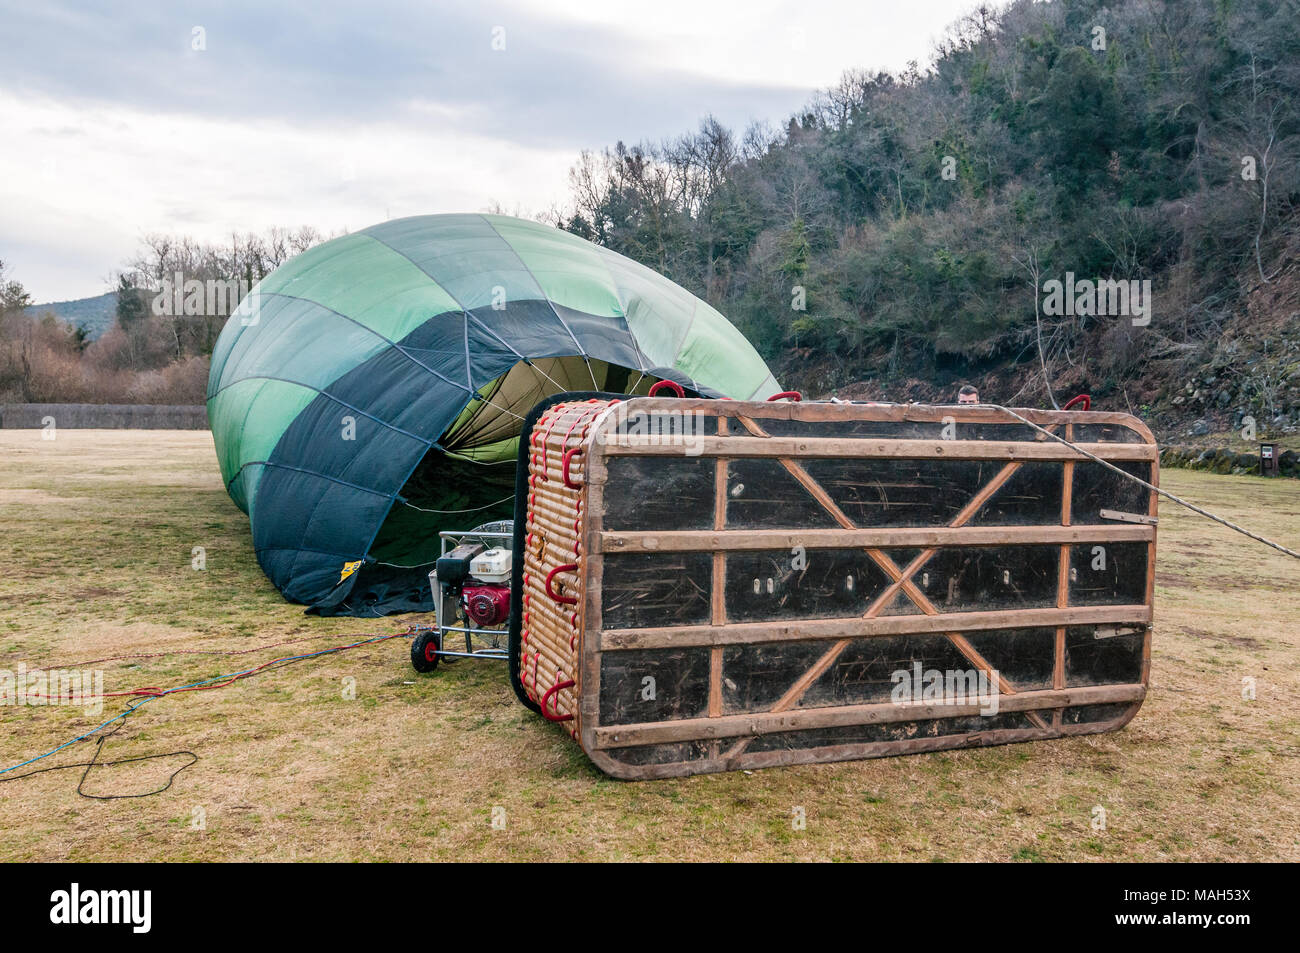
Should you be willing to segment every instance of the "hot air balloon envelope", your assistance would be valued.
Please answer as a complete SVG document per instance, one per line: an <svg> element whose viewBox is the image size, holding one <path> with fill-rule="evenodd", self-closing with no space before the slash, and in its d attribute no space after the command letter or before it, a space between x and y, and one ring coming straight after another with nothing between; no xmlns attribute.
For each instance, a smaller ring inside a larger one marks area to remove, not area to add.
<svg viewBox="0 0 1300 953"><path fill-rule="evenodd" d="M393 220L316 246L281 266L257 285L227 322L213 352L207 406L222 473L231 498L249 514L258 562L285 597L322 613L372 615L433 607L426 574L438 555L438 532L512 516L517 433L523 417L542 398L565 391L644 392L665 377L703 395L761 400L781 389L750 343L718 311L663 277L624 257L555 228L506 216L455 214Z"/></svg>

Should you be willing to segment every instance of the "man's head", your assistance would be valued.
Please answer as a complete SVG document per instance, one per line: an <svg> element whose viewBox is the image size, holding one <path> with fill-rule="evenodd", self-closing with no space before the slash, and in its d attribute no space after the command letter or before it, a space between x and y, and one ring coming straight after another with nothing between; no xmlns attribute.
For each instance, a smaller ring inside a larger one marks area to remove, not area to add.
<svg viewBox="0 0 1300 953"><path fill-rule="evenodd" d="M968 384L961 386L959 391L957 400L959 404L978 404L979 400L978 393L975 387Z"/></svg>

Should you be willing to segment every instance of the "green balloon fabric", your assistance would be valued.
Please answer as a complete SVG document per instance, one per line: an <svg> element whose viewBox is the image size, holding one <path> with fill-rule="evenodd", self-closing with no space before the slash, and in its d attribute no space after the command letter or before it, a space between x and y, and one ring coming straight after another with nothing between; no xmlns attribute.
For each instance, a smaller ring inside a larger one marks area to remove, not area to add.
<svg viewBox="0 0 1300 953"><path fill-rule="evenodd" d="M254 288L227 322L214 349L206 404L221 470L230 497L249 514L258 563L285 597L325 614L373 615L432 608L427 574L439 551L438 530L463 529L511 515L518 425L542 398L568 390L643 393L656 381L669 378L700 394L762 400L781 389L753 347L717 310L651 270L576 236L527 220L495 215L453 214L392 220L316 246L279 267Z"/></svg>

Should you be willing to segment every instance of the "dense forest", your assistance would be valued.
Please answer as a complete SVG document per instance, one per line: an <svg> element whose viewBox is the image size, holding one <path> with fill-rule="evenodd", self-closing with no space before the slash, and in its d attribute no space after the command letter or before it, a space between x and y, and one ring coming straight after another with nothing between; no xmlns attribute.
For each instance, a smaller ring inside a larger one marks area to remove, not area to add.
<svg viewBox="0 0 1300 953"><path fill-rule="evenodd" d="M581 154L573 169L570 204L542 218L644 263L706 298L744 330L786 383L819 395L948 400L955 382L971 380L997 401L1046 405L1085 389L1114 407L1142 413L1165 427L1230 426L1250 412L1288 429L1300 422L1300 0L1159 0L1018 2L979 7L948 29L926 68L914 64L900 74L852 71L782 124L731 131L711 117L680 137ZM239 239L221 250L155 237L122 275L117 326L93 345L27 317L36 335L72 361L89 356L127 390L151 379L160 393L201 401L201 366L217 329L201 322L179 327L141 313L140 287L180 266L206 276L259 277L286 256L320 238L310 230ZM1150 323L1073 308L1063 315L1043 306L1048 283L1075 279L1151 282ZM21 374L12 340L0 358L0 399L12 394Z"/></svg>
<svg viewBox="0 0 1300 953"><path fill-rule="evenodd" d="M1003 399L1047 403L1055 391L1089 390L1133 407L1197 392L1215 407L1300 412L1285 400L1300 380L1300 217L1300 3L1271 0L1213 0L1037 3L1021 0L1004 8L980 7L948 29L930 69L900 74L852 72L779 129L751 128L739 136L710 119L676 140L584 154L573 172L574 208L562 217L564 227L650 265L705 296L744 330L789 382L820 393L839 388L854 396L951 397L950 382L973 378ZM1049 316L1040 307L1044 282L1071 274L1090 279L1150 280L1153 298L1150 324L1094 315Z"/></svg>

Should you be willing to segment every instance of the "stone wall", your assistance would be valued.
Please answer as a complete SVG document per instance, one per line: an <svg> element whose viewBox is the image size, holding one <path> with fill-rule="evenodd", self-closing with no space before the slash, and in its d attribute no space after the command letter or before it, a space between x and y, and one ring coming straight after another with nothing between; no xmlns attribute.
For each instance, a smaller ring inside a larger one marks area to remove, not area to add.
<svg viewBox="0 0 1300 953"><path fill-rule="evenodd" d="M100 404L0 404L0 429L43 429L52 417L55 428L72 429L124 429L199 430L208 428L206 408L201 405L142 405Z"/></svg>
<svg viewBox="0 0 1300 953"><path fill-rule="evenodd" d="M1174 446L1167 446L1161 451L1160 460L1162 467L1178 467L1227 474L1260 474L1258 449L1251 453L1239 453L1228 448L1213 448ZM1300 477L1300 458L1295 451L1278 447L1280 472L1284 476Z"/></svg>

